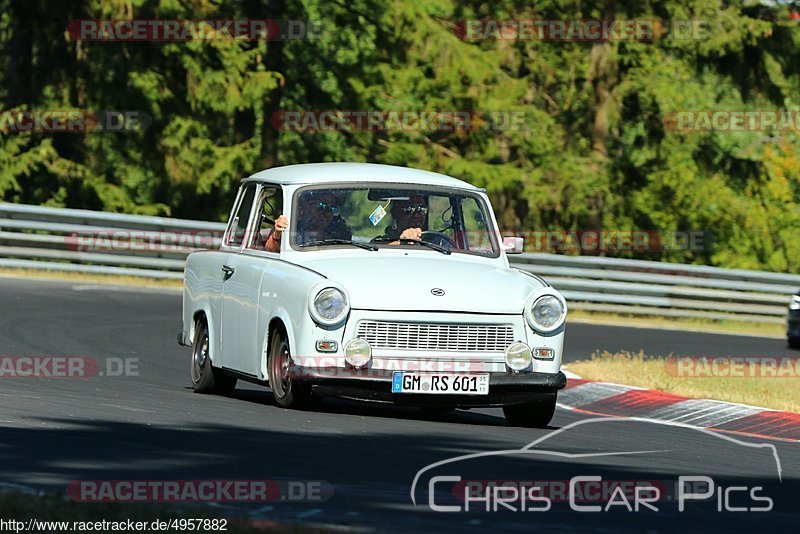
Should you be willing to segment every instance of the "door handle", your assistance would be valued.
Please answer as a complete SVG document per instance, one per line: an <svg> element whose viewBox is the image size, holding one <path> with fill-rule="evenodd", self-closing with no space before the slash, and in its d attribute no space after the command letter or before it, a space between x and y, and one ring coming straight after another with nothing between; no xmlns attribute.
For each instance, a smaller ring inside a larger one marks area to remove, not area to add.
<svg viewBox="0 0 800 534"><path fill-rule="evenodd" d="M227 265L223 265L221 269L226 276L226 277L230 277L235 272L235 268Z"/></svg>

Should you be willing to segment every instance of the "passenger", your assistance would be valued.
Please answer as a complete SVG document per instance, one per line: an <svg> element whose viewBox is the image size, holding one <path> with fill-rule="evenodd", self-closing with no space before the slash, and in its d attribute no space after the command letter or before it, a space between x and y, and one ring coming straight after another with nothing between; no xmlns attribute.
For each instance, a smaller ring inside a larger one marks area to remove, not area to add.
<svg viewBox="0 0 800 534"><path fill-rule="evenodd" d="M331 239L337 239L352 240L352 233L348 225L340 215L339 205L339 197L331 191L307 191L301 194L298 204L298 215L297 232L295 238L295 244L302 245L316 241ZM269 251L279 251L282 234L289 226L289 219L282 213L276 220L275 229L269 234L264 248Z"/></svg>
<svg viewBox="0 0 800 534"><path fill-rule="evenodd" d="M272 252L279 252L282 235L283 232L288 229L289 221L285 215L281 214L276 220L273 228L268 235L264 246L265 250Z"/></svg>

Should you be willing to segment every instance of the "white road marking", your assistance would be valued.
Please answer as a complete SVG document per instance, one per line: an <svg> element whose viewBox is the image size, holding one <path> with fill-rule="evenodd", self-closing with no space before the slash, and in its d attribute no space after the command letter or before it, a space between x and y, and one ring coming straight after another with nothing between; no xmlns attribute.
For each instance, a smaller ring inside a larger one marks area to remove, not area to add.
<svg viewBox="0 0 800 534"><path fill-rule="evenodd" d="M558 397L559 403L575 407L589 404L622 393L636 389L632 387L618 384L597 382L590 382L560 391Z"/></svg>
<svg viewBox="0 0 800 534"><path fill-rule="evenodd" d="M119 286L98 284L92 285L88 285L75 285L71 287L72 290L77 291L98 291L121 292L148 293L152 293L171 294L183 292L183 289L178 287L155 287Z"/></svg>
<svg viewBox="0 0 800 534"><path fill-rule="evenodd" d="M670 421L681 422L700 427L713 427L761 412L756 408L733 405L711 400L695 399L689 399L669 406L659 408L647 414L647 417Z"/></svg>

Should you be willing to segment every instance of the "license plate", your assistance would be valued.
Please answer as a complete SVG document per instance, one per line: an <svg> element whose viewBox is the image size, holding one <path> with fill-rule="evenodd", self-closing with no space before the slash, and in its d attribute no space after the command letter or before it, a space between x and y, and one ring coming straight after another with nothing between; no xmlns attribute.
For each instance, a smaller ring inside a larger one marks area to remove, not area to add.
<svg viewBox="0 0 800 534"><path fill-rule="evenodd" d="M393 373L392 393L450 394L469 395L486 395L489 391L489 374L472 374L468 375L460 374L432 373L410 373L397 371Z"/></svg>

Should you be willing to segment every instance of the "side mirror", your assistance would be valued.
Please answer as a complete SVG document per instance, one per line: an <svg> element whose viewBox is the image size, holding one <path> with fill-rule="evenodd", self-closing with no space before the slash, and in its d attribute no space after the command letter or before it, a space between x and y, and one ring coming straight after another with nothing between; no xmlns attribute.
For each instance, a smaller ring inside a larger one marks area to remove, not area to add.
<svg viewBox="0 0 800 534"><path fill-rule="evenodd" d="M504 237L502 246L506 254L522 254L524 247L524 239L521 237Z"/></svg>

